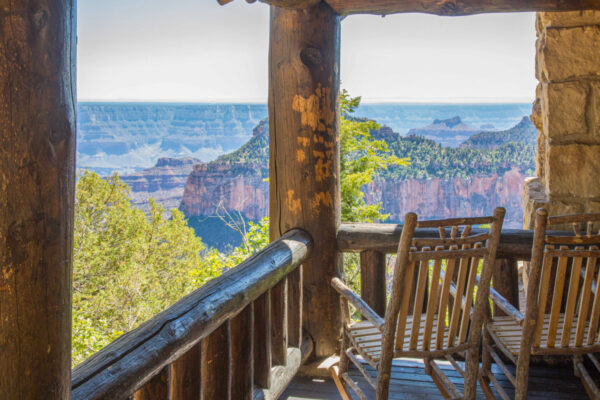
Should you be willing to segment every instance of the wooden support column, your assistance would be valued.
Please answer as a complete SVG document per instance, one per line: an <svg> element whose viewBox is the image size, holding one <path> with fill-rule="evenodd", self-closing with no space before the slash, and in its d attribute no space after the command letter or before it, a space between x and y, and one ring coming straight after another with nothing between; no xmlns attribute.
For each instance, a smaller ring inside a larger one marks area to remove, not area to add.
<svg viewBox="0 0 600 400"><path fill-rule="evenodd" d="M498 259L496 261L492 279L493 287L506 299L515 307L519 310L519 298L518 275L518 269L517 260L513 259ZM505 313L496 306L494 306L494 315L499 316L505 315Z"/></svg>
<svg viewBox="0 0 600 400"><path fill-rule="evenodd" d="M380 252L368 250L360 253L361 277L361 298L378 314L383 317L385 315L386 301L386 255Z"/></svg>
<svg viewBox="0 0 600 400"><path fill-rule="evenodd" d="M340 328L339 299L330 284L332 278L341 275L341 258L336 249L336 232L340 222L339 174L339 59L340 17L326 4L322 2L308 9L288 9L271 7L271 20L269 70L270 166L270 233L272 241L294 227L301 227L312 235L314 243L310 258L303 264L303 327L314 337L316 357L329 356L336 351Z"/></svg>
<svg viewBox="0 0 600 400"><path fill-rule="evenodd" d="M75 87L76 33L74 0L24 0L20 1L0 1L0 143L0 399L68 399L70 391L71 339L71 285L74 186L75 180L75 121L76 99Z"/></svg>

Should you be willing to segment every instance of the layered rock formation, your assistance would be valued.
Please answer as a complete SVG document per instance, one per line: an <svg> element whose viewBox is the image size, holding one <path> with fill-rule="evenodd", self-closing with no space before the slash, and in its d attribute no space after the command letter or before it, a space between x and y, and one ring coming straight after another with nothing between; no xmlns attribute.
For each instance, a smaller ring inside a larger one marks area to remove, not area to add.
<svg viewBox="0 0 600 400"><path fill-rule="evenodd" d="M504 206L507 210L504 226L516 228L521 226L523 214L521 205L524 181L525 177L516 167L502 175L474 176L469 178L433 179L411 179L399 181L379 181L371 183L365 189L367 203L376 203L381 202L384 212L390 214L388 222L399 222L403 220L406 212L413 211L417 212L420 218L429 219L459 216L491 215L495 206Z"/></svg>
<svg viewBox="0 0 600 400"><path fill-rule="evenodd" d="M120 176L121 180L128 184L131 190L131 198L133 203L145 211L149 209L148 199L151 197L167 209L178 208L182 199L186 182L194 165L201 161L191 157L185 158L160 158L154 167L148 168L134 174Z"/></svg>

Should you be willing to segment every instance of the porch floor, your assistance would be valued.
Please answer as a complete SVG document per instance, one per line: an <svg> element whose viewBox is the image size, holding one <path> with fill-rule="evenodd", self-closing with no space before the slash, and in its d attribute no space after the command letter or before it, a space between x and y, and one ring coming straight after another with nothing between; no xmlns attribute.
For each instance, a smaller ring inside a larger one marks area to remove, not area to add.
<svg viewBox="0 0 600 400"><path fill-rule="evenodd" d="M529 383L529 399L569 399L573 400L582 399L588 399L584 387L578 378L573 375L573 369L565 367L535 367L531 369ZM393 362L390 399L443 399L432 380L423 370L423 365L420 360L402 359ZM279 400L341 400L333 380L311 379L297 376ZM448 362L439 361L438 365L455 384L462 391L462 378L452 367ZM362 376L358 370L354 368L350 373L352 377L360 386L368 397L374 399L375 395L374 391ZM514 396L514 389L508 380L494 363L493 371L497 379L510 396ZM478 399L486 399L478 387ZM365 364L370 373L374 376L374 369Z"/></svg>

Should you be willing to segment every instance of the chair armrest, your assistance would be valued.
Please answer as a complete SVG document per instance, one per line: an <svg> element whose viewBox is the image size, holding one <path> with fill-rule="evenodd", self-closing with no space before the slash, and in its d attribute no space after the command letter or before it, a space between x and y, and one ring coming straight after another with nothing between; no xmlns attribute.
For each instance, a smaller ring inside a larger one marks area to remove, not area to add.
<svg viewBox="0 0 600 400"><path fill-rule="evenodd" d="M518 310L499 293L494 289L490 287L489 297L498 308L499 308L509 316L511 317L522 326L525 319L525 316Z"/></svg>
<svg viewBox="0 0 600 400"><path fill-rule="evenodd" d="M384 324L384 319L381 317L373 310L370 307L366 302L345 285L341 279L337 278L333 278L331 282L332 287L341 295L345 298L357 308L363 316L377 327L382 332Z"/></svg>

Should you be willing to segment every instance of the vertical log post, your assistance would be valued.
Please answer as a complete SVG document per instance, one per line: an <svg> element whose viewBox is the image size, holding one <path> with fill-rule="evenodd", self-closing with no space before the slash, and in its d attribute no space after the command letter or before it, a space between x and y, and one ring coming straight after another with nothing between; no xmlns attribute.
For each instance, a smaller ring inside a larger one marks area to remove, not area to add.
<svg viewBox="0 0 600 400"><path fill-rule="evenodd" d="M339 58L340 18L326 3L322 2L308 9L288 9L271 7L271 21L269 67L270 168L270 235L272 241L294 227L300 227L312 235L315 244L310 257L303 265L303 325L315 341L315 355L319 357L330 356L336 351L340 328L339 299L330 284L332 278L341 275L341 256L336 250L336 232L340 222L339 174Z"/></svg>
<svg viewBox="0 0 600 400"><path fill-rule="evenodd" d="M171 373L170 396L171 400L197 400L200 398L201 360L201 343L198 343L176 361L171 364Z"/></svg>
<svg viewBox="0 0 600 400"><path fill-rule="evenodd" d="M272 365L287 365L287 349L288 345L287 330L287 278L283 278L271 291L271 335L272 357Z"/></svg>
<svg viewBox="0 0 600 400"><path fill-rule="evenodd" d="M303 283L302 278L302 266L300 266L295 271L288 275L288 326L288 346L300 348L302 340L302 303L303 299L302 292Z"/></svg>
<svg viewBox="0 0 600 400"><path fill-rule="evenodd" d="M229 322L225 322L202 341L201 360L202 358L201 377L201 400L228 399L229 385Z"/></svg>
<svg viewBox="0 0 600 400"><path fill-rule="evenodd" d="M251 400L253 397L253 390L254 386L253 377L253 328L254 312L252 304L250 304L234 318L230 322L230 389L229 400Z"/></svg>
<svg viewBox="0 0 600 400"><path fill-rule="evenodd" d="M0 399L68 399L70 391L71 341L71 282L75 169L75 123L76 101L75 66L76 54L76 17L74 0L25 0L16 2L0 2L0 146Z"/></svg>
<svg viewBox="0 0 600 400"><path fill-rule="evenodd" d="M155 376L136 392L132 399L137 400L170 400L169 386L170 379L170 367L165 367L162 371Z"/></svg>
<svg viewBox="0 0 600 400"><path fill-rule="evenodd" d="M260 388L268 389L270 386L271 356L271 302L270 291L268 291L255 300L254 305L254 352L253 356L254 360L254 383Z"/></svg>
<svg viewBox="0 0 600 400"><path fill-rule="evenodd" d="M361 298L375 311L381 316L385 316L386 300L386 254L376 251L364 251L360 253L361 277Z"/></svg>
<svg viewBox="0 0 600 400"><path fill-rule="evenodd" d="M519 298L518 275L518 267L516 259L498 259L496 261L492 279L494 289L496 290L515 307L519 310ZM495 305L493 311L495 316L502 316L506 314Z"/></svg>

